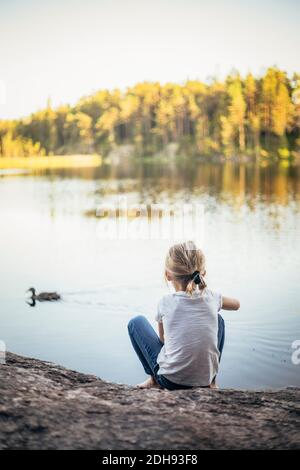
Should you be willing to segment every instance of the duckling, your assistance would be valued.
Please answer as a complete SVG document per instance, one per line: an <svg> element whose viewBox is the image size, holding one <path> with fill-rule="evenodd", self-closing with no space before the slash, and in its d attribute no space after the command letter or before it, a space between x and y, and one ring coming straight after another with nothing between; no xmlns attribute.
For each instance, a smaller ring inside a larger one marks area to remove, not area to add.
<svg viewBox="0 0 300 470"><path fill-rule="evenodd" d="M36 292L35 288L31 287L32 288L29 288L27 292L31 292L32 294L31 298L34 302L35 300L42 301L56 301L61 299L61 296L56 292L42 292L38 294L36 294Z"/></svg>

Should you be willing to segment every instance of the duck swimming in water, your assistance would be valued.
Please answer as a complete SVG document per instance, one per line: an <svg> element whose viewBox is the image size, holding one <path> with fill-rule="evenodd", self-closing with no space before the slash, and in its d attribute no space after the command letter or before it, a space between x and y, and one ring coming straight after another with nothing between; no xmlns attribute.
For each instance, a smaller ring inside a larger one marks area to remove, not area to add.
<svg viewBox="0 0 300 470"><path fill-rule="evenodd" d="M56 301L61 299L61 296L56 292L42 292L38 294L36 294L36 292L35 288L31 287L32 288L29 288L27 292L31 292L32 293L31 298L34 301Z"/></svg>

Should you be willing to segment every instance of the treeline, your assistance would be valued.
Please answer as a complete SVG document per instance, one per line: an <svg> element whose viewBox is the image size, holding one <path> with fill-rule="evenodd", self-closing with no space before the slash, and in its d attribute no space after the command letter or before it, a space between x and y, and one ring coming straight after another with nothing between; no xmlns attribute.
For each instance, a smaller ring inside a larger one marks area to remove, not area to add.
<svg viewBox="0 0 300 470"><path fill-rule="evenodd" d="M208 84L197 81L188 81L182 85L170 83L163 85L156 83L140 83L128 89L123 93L119 90L101 90L94 94L83 98L73 107L67 105L52 109L50 102L44 110L34 113L28 118L11 121L0 121L0 156L21 156L34 155L107 153L116 146L124 144L134 144L136 150L145 153L154 153L162 149L171 142L177 142L181 148L191 148L199 154L226 153L265 152L276 149L288 155L291 150L300 148L300 74L296 74L291 78L284 72L276 68L269 68L263 77L257 78L250 74L243 78L238 73L230 74L224 82L215 80Z"/></svg>

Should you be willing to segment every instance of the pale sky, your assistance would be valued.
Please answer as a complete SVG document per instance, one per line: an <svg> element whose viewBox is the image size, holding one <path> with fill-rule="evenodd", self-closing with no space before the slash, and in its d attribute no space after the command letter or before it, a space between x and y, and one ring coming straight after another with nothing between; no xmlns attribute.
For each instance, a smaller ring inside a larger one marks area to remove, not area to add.
<svg viewBox="0 0 300 470"><path fill-rule="evenodd" d="M124 88L140 81L183 82L187 79L207 80L211 76L222 77L236 67L243 75L249 71L260 74L269 66L276 65L290 73L300 70L300 0L294 0L0 0L0 118L19 118L44 107L50 96L53 106L65 103L74 104L81 96L89 94L100 88Z"/></svg>

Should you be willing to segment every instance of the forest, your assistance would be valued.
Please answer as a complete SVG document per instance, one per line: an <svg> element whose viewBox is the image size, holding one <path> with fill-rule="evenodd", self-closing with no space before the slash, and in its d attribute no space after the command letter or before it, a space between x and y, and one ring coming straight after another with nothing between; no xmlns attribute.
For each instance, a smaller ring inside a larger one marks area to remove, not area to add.
<svg viewBox="0 0 300 470"><path fill-rule="evenodd" d="M284 158L300 152L300 74L295 73L291 78L284 72L275 67L268 69L262 77L256 77L250 73L242 78L238 72L231 73L224 81L213 79L208 83L190 80L183 84L150 82L139 83L123 92L118 89L110 90L104 89L80 99L75 106L63 105L53 109L50 99L45 109L33 113L27 117L15 120L0 120L0 157L11 157L84 154L97 154L105 155L118 146L125 144L131 144L138 155L151 155L163 150L169 143L176 143L181 151L201 155L225 154L249 154L266 156L274 154Z"/></svg>

